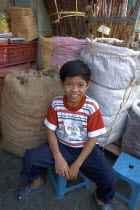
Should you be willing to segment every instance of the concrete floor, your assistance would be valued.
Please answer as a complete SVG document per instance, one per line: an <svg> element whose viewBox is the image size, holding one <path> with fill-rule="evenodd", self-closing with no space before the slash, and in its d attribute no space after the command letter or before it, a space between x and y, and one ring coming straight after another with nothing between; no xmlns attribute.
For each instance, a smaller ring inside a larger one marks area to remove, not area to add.
<svg viewBox="0 0 140 210"><path fill-rule="evenodd" d="M22 167L22 158L18 157L7 152L1 149L0 150L0 210L96 210L96 207L93 205L91 196L93 191L94 191L96 186L92 183L91 189L88 190L83 187L83 188L78 189L71 192L66 193L64 199L58 200L55 196L55 190L53 186L49 176L46 174L46 187L42 191L37 193L28 200L24 202L19 202L15 200L15 192L20 186L23 182L23 180L20 176L20 172ZM115 196L112 206L114 210L129 210L128 205L124 202L116 197ZM129 197L131 190L127 183L122 182L124 181L119 180L117 188L118 191ZM117 157L108 152L105 152L105 155L112 166L115 161ZM140 210L140 200L136 209L136 210ZM78 181L79 177L77 180Z"/></svg>

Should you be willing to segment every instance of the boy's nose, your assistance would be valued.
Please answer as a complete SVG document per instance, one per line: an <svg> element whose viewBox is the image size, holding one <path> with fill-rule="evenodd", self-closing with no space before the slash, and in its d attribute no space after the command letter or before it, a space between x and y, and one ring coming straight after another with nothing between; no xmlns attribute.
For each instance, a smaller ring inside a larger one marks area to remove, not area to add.
<svg viewBox="0 0 140 210"><path fill-rule="evenodd" d="M77 86L73 86L73 91L76 91L74 92L78 91L78 87Z"/></svg>

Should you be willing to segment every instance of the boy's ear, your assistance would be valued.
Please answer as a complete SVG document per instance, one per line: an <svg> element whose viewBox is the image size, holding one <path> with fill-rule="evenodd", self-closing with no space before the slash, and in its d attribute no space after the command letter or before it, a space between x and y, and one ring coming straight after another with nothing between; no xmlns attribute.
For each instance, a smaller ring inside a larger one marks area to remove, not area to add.
<svg viewBox="0 0 140 210"><path fill-rule="evenodd" d="M90 85L90 80L87 84L87 89Z"/></svg>

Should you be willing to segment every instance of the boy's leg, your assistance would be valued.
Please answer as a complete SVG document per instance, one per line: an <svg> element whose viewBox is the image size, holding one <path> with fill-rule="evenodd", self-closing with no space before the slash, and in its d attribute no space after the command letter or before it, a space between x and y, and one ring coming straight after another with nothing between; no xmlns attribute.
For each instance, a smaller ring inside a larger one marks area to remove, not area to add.
<svg viewBox="0 0 140 210"><path fill-rule="evenodd" d="M112 201L115 194L115 192L117 181L117 176L115 172L109 164L100 150L99 146L96 145L91 153L84 162L81 167L80 170L83 174L91 180L96 183L97 187L96 192L96 196L98 200L106 204L110 204Z"/></svg>
<svg viewBox="0 0 140 210"><path fill-rule="evenodd" d="M38 190L43 187L44 181L41 176L42 168L43 167L47 167L54 164L54 159L48 144L46 144L42 146L37 148L31 149L26 151L23 160L23 169L21 172L21 176L28 181L31 181L30 184L25 185L25 187L21 188L20 188L19 192L16 192L16 196L17 200L23 201L24 200L32 194Z"/></svg>
<svg viewBox="0 0 140 210"><path fill-rule="evenodd" d="M42 168L45 167L53 166L55 162L54 163L54 159L52 153L48 144L46 144L40 147L28 150L26 152L23 159L23 169L21 172L21 176L28 181L32 181L28 184L17 192L16 191L16 196L17 200L23 201L24 200L31 196L31 194L32 194L38 190L43 187L43 183L44 183L43 179L41 177ZM63 144L58 142L60 152L68 163L68 164L74 161L73 156L69 150L68 147Z"/></svg>
<svg viewBox="0 0 140 210"><path fill-rule="evenodd" d="M47 167L51 165L54 165L54 159L51 151L48 144L45 144L40 147L31 149L26 151L23 160L23 170L21 172L21 176L28 181L32 181L37 179L41 176L42 168L43 167Z"/></svg>
<svg viewBox="0 0 140 210"><path fill-rule="evenodd" d="M44 145L38 148L31 149L26 151L25 155L23 159L23 169L21 173L21 176L28 181L36 180L37 179L41 176L42 168L42 167L46 167L53 166L54 164L54 159L52 153L48 144L44 144ZM76 158L77 157L73 157L71 150L73 149L69 147L59 142L58 141L59 149L62 155L68 163L69 164L73 162Z"/></svg>

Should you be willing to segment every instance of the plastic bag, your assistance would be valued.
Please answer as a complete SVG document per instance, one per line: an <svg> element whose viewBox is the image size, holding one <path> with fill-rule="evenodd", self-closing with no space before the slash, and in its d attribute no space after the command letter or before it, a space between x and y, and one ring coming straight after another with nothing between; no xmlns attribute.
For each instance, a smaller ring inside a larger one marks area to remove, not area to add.
<svg viewBox="0 0 140 210"><path fill-rule="evenodd" d="M10 28L8 22L9 22L9 18L6 14L2 13L0 13L0 33L9 32L10 32Z"/></svg>

